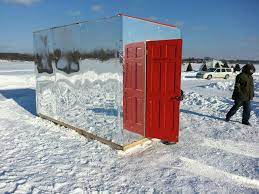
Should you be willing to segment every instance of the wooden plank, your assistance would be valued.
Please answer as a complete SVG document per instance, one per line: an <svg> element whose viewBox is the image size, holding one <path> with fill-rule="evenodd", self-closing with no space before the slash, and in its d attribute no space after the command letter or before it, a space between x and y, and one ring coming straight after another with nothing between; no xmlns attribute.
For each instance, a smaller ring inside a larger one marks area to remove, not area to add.
<svg viewBox="0 0 259 194"><path fill-rule="evenodd" d="M87 138L90 139L96 140L105 144L109 146L114 149L118 150L122 150L125 151L129 149L134 147L135 146L140 145L150 140L146 138L143 138L139 140L135 141L132 143L126 145L122 145L118 144L106 139L93 134L88 132L87 131L73 126L68 124L61 121L59 121L48 116L44 115L40 113L39 112L38 116L44 119L46 119L53 122L54 123L63 126L67 128L69 128L75 131L81 135L82 135Z"/></svg>
<svg viewBox="0 0 259 194"><path fill-rule="evenodd" d="M134 147L138 145L141 145L149 141L150 141L150 139L144 138L143 138L139 140L129 144L123 146L123 151L125 151Z"/></svg>
<svg viewBox="0 0 259 194"><path fill-rule="evenodd" d="M74 130L81 135L89 139L93 139L101 142L109 146L114 149L119 150L123 150L123 146L110 141L106 139L95 135L84 130L73 126L65 123L61 121L59 121L50 117L39 113L38 116L39 116L44 119L46 119L64 127L69 128Z"/></svg>

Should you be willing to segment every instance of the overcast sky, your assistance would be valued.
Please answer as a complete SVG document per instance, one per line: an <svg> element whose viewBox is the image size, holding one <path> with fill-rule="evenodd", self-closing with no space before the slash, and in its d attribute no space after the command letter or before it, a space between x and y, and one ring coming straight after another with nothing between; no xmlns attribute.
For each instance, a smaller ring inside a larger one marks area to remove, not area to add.
<svg viewBox="0 0 259 194"><path fill-rule="evenodd" d="M147 18L167 23L176 25L181 29L184 42L184 57L202 57L207 56L219 58L226 58L259 59L259 0L219 0L215 1L203 0L0 0L0 52L32 52L32 32L37 30L84 20L101 18L115 15L119 13L124 13L135 16Z"/></svg>

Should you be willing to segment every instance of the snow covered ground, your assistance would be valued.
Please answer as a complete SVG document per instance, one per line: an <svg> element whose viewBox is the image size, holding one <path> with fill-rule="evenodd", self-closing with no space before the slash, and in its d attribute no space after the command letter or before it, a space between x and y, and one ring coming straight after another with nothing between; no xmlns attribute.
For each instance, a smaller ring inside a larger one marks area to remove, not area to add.
<svg viewBox="0 0 259 194"><path fill-rule="evenodd" d="M86 139L72 130L61 127L35 116L35 86L33 72L33 63L27 62L12 62L0 61L0 193L85 193L93 191L107 193L155 193L159 192L176 193L259 193L259 140L258 136L259 124L259 74L254 75L255 80L256 96L252 104L252 115L250 121L253 126L248 127L241 124L241 110L233 117L231 122L227 123L223 119L233 103L230 97L233 89L234 79L198 80L192 75L196 73L183 73L182 86L186 96L181 106L181 121L180 142L175 145L164 145L158 141L154 141L125 153L116 151L98 142Z"/></svg>

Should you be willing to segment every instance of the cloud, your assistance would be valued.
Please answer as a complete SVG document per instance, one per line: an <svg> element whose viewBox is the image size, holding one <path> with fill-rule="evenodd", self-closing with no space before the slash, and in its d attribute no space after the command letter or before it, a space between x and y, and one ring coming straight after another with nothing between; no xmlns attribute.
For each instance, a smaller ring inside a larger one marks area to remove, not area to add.
<svg viewBox="0 0 259 194"><path fill-rule="evenodd" d="M91 10L95 12L101 12L103 9L102 5L96 4L91 6Z"/></svg>
<svg viewBox="0 0 259 194"><path fill-rule="evenodd" d="M196 25L198 26L194 26L193 25L192 30L197 31L207 31L208 29L208 27L204 25Z"/></svg>
<svg viewBox="0 0 259 194"><path fill-rule="evenodd" d="M78 10L69 10L71 11L67 11L66 14L72 16L77 16L81 15L81 12Z"/></svg>
<svg viewBox="0 0 259 194"><path fill-rule="evenodd" d="M10 3L22 5L28 6L34 3L36 3L42 0L1 0L6 3Z"/></svg>

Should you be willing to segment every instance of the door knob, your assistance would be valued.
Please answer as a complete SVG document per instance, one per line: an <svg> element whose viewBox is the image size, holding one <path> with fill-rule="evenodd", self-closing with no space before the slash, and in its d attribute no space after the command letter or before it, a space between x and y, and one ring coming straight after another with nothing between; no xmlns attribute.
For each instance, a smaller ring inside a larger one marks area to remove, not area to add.
<svg viewBox="0 0 259 194"><path fill-rule="evenodd" d="M174 96L176 97L172 97L169 99L173 100L182 101L183 100L182 96Z"/></svg>

